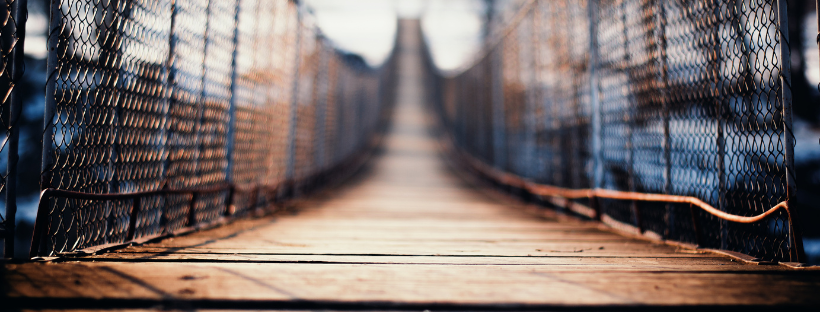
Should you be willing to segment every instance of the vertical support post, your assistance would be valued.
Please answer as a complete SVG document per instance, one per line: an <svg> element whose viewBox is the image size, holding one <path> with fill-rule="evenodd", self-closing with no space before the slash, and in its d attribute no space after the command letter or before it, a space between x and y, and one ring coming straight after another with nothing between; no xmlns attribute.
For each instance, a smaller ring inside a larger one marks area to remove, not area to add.
<svg viewBox="0 0 820 312"><path fill-rule="evenodd" d="M455 104L454 127L453 132L455 133L456 145L463 150L468 150L468 146L466 140L466 129L465 125L467 120L465 105L465 82L462 78L455 81L455 89L456 97Z"/></svg>
<svg viewBox="0 0 820 312"><path fill-rule="evenodd" d="M503 73L503 53L504 43L503 40L490 53L492 75L490 75L491 79L492 91L493 123L494 132L493 139L494 159L496 168L504 168L507 162L506 146L507 142L506 137L506 128L504 106ZM443 109L443 104L440 108Z"/></svg>
<svg viewBox="0 0 820 312"><path fill-rule="evenodd" d="M248 207L248 212L253 213L259 211L258 203L259 197L260 199L261 186L257 185L253 188L251 194L253 194L250 200ZM270 203L268 199L276 197L274 192L265 192L266 200L266 204Z"/></svg>
<svg viewBox="0 0 820 312"><path fill-rule="evenodd" d="M113 118L109 125L109 135L107 140L110 145L108 149L108 173L107 194L121 192L117 167L117 162L120 152L120 145L118 141L120 121L124 119L122 115L123 111L116 94L120 92L116 89L124 82L120 78L127 75L126 70L122 68L123 52L124 45L123 30L126 21L130 18L132 1L124 0L111 0L105 8L103 27L104 31L98 40L101 47L101 54L114 55L102 64L104 70L111 76L103 80L102 89L106 89L102 99L113 104L111 109ZM112 201L105 201L105 210L112 209L117 205ZM107 218L108 228L114 228L116 220L112 218Z"/></svg>
<svg viewBox="0 0 820 312"><path fill-rule="evenodd" d="M552 185L567 187L563 176L565 166L571 166L565 158L567 146L564 145L567 139L566 127L567 123L564 120L564 110L568 109L560 99L556 99L556 89L563 89L566 82L561 79L557 81L552 80L550 88L551 95L546 97L544 114L550 117L545 119L545 126L549 128L548 140L551 148L550 159L546 160L549 164L548 170L552 173L545 181ZM562 26L556 11L566 11L566 8L562 8L555 3L550 3L550 11L551 15L547 18L551 21L550 27L554 29L560 29ZM555 37L551 37L552 40L544 40L550 43L550 48L559 51L563 49L555 42ZM562 55L568 51L563 51L554 57L552 61L566 62ZM562 209L567 209L571 206L567 202ZM550 70L556 71L554 67Z"/></svg>
<svg viewBox="0 0 820 312"><path fill-rule="evenodd" d="M195 191L191 193L191 198L189 204L188 218L187 222L187 226L191 227L196 225L197 221L196 208L196 204L199 196L198 192Z"/></svg>
<svg viewBox="0 0 820 312"><path fill-rule="evenodd" d="M530 13L532 16L531 24L530 45L532 65L529 69L533 72L529 75L530 81L527 88L532 89L527 100L530 103L528 109L527 123L528 141L527 160L530 173L534 175L538 174L542 168L539 168L540 161L537 161L538 157L538 136L537 131L539 122L537 112L539 106L543 104L542 99L541 85L539 75L542 69L542 64L540 58L540 42L541 10L539 2L534 2L530 7ZM531 178L541 178L536 175Z"/></svg>
<svg viewBox="0 0 820 312"><path fill-rule="evenodd" d="M624 118L626 124L627 138L627 177L629 192L636 192L636 186L634 164L634 156L636 148L634 142L634 129L636 128L635 119L637 102L633 93L630 89L628 92ZM629 34L627 22L626 2L621 2L621 20L623 28L624 70L627 71L627 76L631 75L631 55L629 49ZM637 201L631 199L630 205L634 220L634 224L640 233L643 233L643 227L641 213ZM627 88L631 88L632 81L627 80Z"/></svg>
<svg viewBox="0 0 820 312"><path fill-rule="evenodd" d="M663 177L664 179L663 192L668 195L672 193L671 170L671 159L670 111L669 102L668 61L666 30L667 20L665 2L655 0L654 5L658 6L659 12L659 32L658 36L660 39L660 66L661 82L660 99L662 108L663 130L663 144L664 170ZM664 233L661 233L666 240L674 233L674 219L673 206L669 203L665 203L665 216L664 218L666 225Z"/></svg>
<svg viewBox="0 0 820 312"><path fill-rule="evenodd" d="M202 153L203 146L202 129L206 116L205 112L207 100L206 84L208 71L207 66L207 62L209 54L209 41L211 29L211 22L213 11L213 2L218 0L208 0L206 8L206 13L205 27L203 35L203 44L202 67L200 83L201 90L197 105L197 116L194 125L194 148L196 151L194 154L194 167L192 181L199 185L200 177L200 160ZM191 186L190 184L185 186Z"/></svg>
<svg viewBox="0 0 820 312"><path fill-rule="evenodd" d="M456 135L456 143L463 151L470 152L467 135L467 128L466 126L469 121L466 105L467 100L465 98L467 94L466 82L462 79L458 79L455 85L456 99L456 112L454 117L455 121L455 127L454 132Z"/></svg>
<svg viewBox="0 0 820 312"><path fill-rule="evenodd" d="M485 137L482 149L482 153L487 164L494 164L495 162L493 150L494 142L493 134L494 135L492 107L492 57L491 55L488 62L482 62L480 83L483 91L481 98L482 104L483 131L481 136ZM428 86L427 93L432 93L430 88ZM439 101L441 97L437 97L436 100Z"/></svg>
<svg viewBox="0 0 820 312"><path fill-rule="evenodd" d="M302 27L301 11L298 7L298 4L294 4L296 7L296 30L294 60L294 67L290 108L289 112L288 131L287 157L285 177L291 186L289 193L294 191L292 182L294 178L295 168L296 132L298 119L299 89L301 54Z"/></svg>
<svg viewBox="0 0 820 312"><path fill-rule="evenodd" d="M231 68L231 82L230 89L229 112L229 116L226 147L226 154L227 162L225 178L228 183L231 183L233 179L233 169L234 161L233 157L234 153L235 137L236 109L236 99L237 81L238 77L237 72L238 43L239 37L239 18L241 11L241 0L236 0L235 5L233 26L234 26L232 45ZM231 203L226 203L227 207Z"/></svg>
<svg viewBox="0 0 820 312"><path fill-rule="evenodd" d="M137 195L132 201L132 207L130 215L129 224L126 241L132 241L135 237L136 228L137 224L137 221L141 206L141 197Z"/></svg>
<svg viewBox="0 0 820 312"><path fill-rule="evenodd" d="M209 48L209 40L211 28L211 20L213 1L219 0L208 0L206 8L206 14L205 27L203 37L203 48L201 80L200 79L201 89L200 96L197 102L197 114L196 121L194 125L194 143L195 155L193 160L194 164L193 176L191 180L198 185L200 182L200 160L202 153L203 146L202 127L205 121L205 114L207 98L206 87L207 63ZM198 193L193 192L189 205L188 226L194 226L196 223L196 204L198 197ZM190 183L186 183L187 188L191 186Z"/></svg>
<svg viewBox="0 0 820 312"><path fill-rule="evenodd" d="M40 191L41 192L36 219L35 221L33 235L29 255L32 258L39 256L44 233L48 231L48 227L49 205L50 197L47 190Z"/></svg>
<svg viewBox="0 0 820 312"><path fill-rule="evenodd" d="M47 75L44 106L44 121L42 143L42 155L40 189L44 191L51 187L52 178L54 143L53 139L55 124L57 82L60 77L58 46L62 29L62 13L59 1L50 3L50 10L47 52L47 65L46 69ZM42 237L48 229L48 220L49 198L41 195L30 252L31 257L38 257Z"/></svg>
<svg viewBox="0 0 820 312"><path fill-rule="evenodd" d="M168 157L170 124L169 123L171 106L174 104L175 72L174 67L175 59L176 41L175 32L177 9L176 0L171 0L171 13L168 37L168 51L163 68L163 85L165 89L163 96L165 102L162 113L162 138L164 143L162 157L164 157L161 175L162 181L159 186L161 188L168 188L168 181L167 170L170 164ZM160 228L165 227L167 222L166 215L164 211L166 205L161 205L160 209L163 210L160 214ZM165 202L169 196L165 193Z"/></svg>
<svg viewBox="0 0 820 312"><path fill-rule="evenodd" d="M588 4L589 28L589 64L590 102L592 110L592 144L593 166L593 189L598 189L602 188L603 182L603 174L604 170L603 166L602 131L602 110L599 92L598 67L598 47L597 32L599 19L598 10L599 0L590 0ZM600 221L602 214L600 203L596 197L591 197L590 202L596 212L596 219Z"/></svg>
<svg viewBox="0 0 820 312"><path fill-rule="evenodd" d="M719 84L716 80L712 87L714 94L716 108L717 124L716 144L718 149L718 157L717 161L718 173L718 203L717 208L722 211L726 212L726 192L727 194L725 167L725 131L727 119L724 102L722 98L722 90L718 89ZM715 79L721 79L720 67L722 61L721 40L719 32L719 28L721 10L720 3L713 11L714 15L713 20L715 24L711 27L711 35L713 51L713 60L711 77ZM720 249L724 250L728 249L728 221L720 219Z"/></svg>
<svg viewBox="0 0 820 312"><path fill-rule="evenodd" d="M57 82L60 77L59 58L57 49L61 33L63 29L61 21L61 8L59 3L52 3L50 13L49 33L48 42L47 69L48 77L46 83L44 118L44 130L43 132L41 191L51 187L52 159L54 140L53 142L54 130L54 122L56 107L56 102Z"/></svg>
<svg viewBox="0 0 820 312"><path fill-rule="evenodd" d="M699 219L696 214L697 210L694 206L695 205L690 204L689 207L692 220L693 228L693 229L695 236L696 245L700 247L704 246L703 245L703 235L700 229L700 224Z"/></svg>
<svg viewBox="0 0 820 312"><path fill-rule="evenodd" d="M103 21L100 27L97 42L100 46L99 52L101 62L97 65L102 67L101 69L102 85L97 87L102 91L100 95L103 102L111 101L117 97L112 94L115 93L116 85L120 78L116 63L120 58L119 51L119 26L122 18L119 12L122 2L118 0L113 0L106 4L101 2L97 4L99 10L103 17ZM107 127L108 135L102 144L108 144L107 176L108 182L106 186L105 193L116 193L116 188L115 159L117 151L116 135L120 112L118 102L103 104L113 104L111 108L113 117ZM106 210L111 209L113 204L110 200L103 203ZM110 218L108 227L112 226ZM105 56L106 60L102 61Z"/></svg>
<svg viewBox="0 0 820 312"><path fill-rule="evenodd" d="M27 16L27 0L15 0L10 9L14 14L14 20L16 24L14 48L11 60L12 64L11 79L12 87L9 112L9 125L7 142L8 154L6 184L6 208L4 258L16 258L14 253L15 245L17 200L17 165L19 161L18 149L19 133L18 120L21 114L23 96L17 85L23 78L24 68L24 53L25 27Z"/></svg>
<svg viewBox="0 0 820 312"><path fill-rule="evenodd" d="M41 190L51 187L51 173L52 167L51 158L53 150L54 121L56 108L56 101L57 81L60 77L58 46L62 29L62 16L61 7L59 2L50 3L50 16L47 51L47 66L46 70L48 74L46 84L44 115L44 129L43 133Z"/></svg>
<svg viewBox="0 0 820 312"><path fill-rule="evenodd" d="M586 144L590 144L591 140L586 140L585 136L590 134L589 129L583 129L588 125L583 125L582 121L586 112L581 94L584 86L591 87L587 83L590 81L588 76L586 81L576 78L572 79L572 88L574 95L572 101L573 122L570 126L572 147L569 156L569 162L573 166L566 187L578 189L588 188L592 185L584 185L582 181L586 180L582 177L590 173L585 168L592 168L587 164L588 159L584 159L583 154L583 150L592 151ZM565 20L572 20L581 17L579 15L588 13L586 11L578 10L578 5L574 5L571 16L568 12L561 12L560 19ZM577 45L577 40L582 40L573 36L567 36L566 40L566 44L571 45ZM573 75L580 76L577 69L573 69ZM577 56L573 54L573 63ZM591 181L588 175L586 181ZM591 208L595 205L589 205ZM592 201L591 197L588 201Z"/></svg>
<svg viewBox="0 0 820 312"><path fill-rule="evenodd" d="M328 103L329 80L329 65L332 52L324 46L319 53L319 70L317 70L316 87L318 90L315 101L316 105L314 114L316 121L314 127L315 131L314 148L314 172L322 172L325 167L325 143L326 135L325 131L326 111ZM325 72L323 75L321 72L322 68Z"/></svg>
<svg viewBox="0 0 820 312"><path fill-rule="evenodd" d="M342 147L345 142L345 135L344 135L346 127L345 108L346 104L345 99L345 82L347 77L344 76L345 72L341 70L341 73L337 73L337 84L335 87L336 97L334 104L336 108L336 130L335 128L336 138L333 147L333 155L331 161L336 165L343 154L343 150Z"/></svg>
<svg viewBox="0 0 820 312"><path fill-rule="evenodd" d="M802 243L801 229L797 223L799 219L795 203L796 195L796 186L794 176L794 140L792 118L792 100L791 87L790 56L788 18L788 5L786 0L778 0L779 44L780 45L781 69L780 73L782 109L784 128L781 139L783 143L784 153L784 163L786 171L786 199L789 206L790 240L791 238L790 255L791 261L798 262L803 262L805 259Z"/></svg>
<svg viewBox="0 0 820 312"><path fill-rule="evenodd" d="M224 217L228 217L234 214L235 210L235 206L234 205L236 189L235 185L230 185L228 189L228 192L225 204L225 210L223 211L223 215Z"/></svg>

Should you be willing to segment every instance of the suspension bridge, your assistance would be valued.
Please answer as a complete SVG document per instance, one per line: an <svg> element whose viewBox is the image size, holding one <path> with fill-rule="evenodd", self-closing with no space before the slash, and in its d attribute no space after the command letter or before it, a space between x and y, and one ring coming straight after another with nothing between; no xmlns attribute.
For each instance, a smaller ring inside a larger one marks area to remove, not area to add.
<svg viewBox="0 0 820 312"><path fill-rule="evenodd" d="M788 149L736 148L740 140L781 144L790 116L783 116L783 95L765 99L759 94L784 92L778 81L748 90L748 99L770 103L769 108L752 103L747 113L778 115L754 120L704 112L708 95L686 99L673 93L699 89L699 80L677 80L675 71L696 71L690 63L675 64L670 42L629 50L640 37L623 15L624 55L598 55L605 43L583 42L583 51L569 49L580 36L538 33L543 24L575 16L590 24L579 30L594 41L615 36L597 28L612 10L643 9L643 18L662 18L667 28L676 13L692 20L695 7L682 14L675 5L649 1L525 3L498 34L498 40L474 66L455 76L442 76L433 66L418 20L400 19L394 53L380 69L370 69L353 56L339 52L303 21L297 5L290 1L178 2L110 2L108 8L92 8L103 22L95 33L82 32L81 22L57 21L49 39L56 52L48 60L57 69L48 77L42 191L29 260L2 264L2 310L214 309L239 310L424 310L769 309L773 308L812 309L820 305L820 270L804 264L795 210L788 206ZM733 153L766 154L769 167L744 181L731 164L752 162ZM688 154L717 155L717 163L730 160L725 169ZM89 7L69 7L52 13L68 18ZM113 58L84 58L76 53L84 48ZM742 122L756 122L764 131L743 131ZM744 182L769 186L767 190L735 187ZM542 108L530 105L546 94L552 96ZM578 75L544 77L538 70ZM222 17L233 29L211 27ZM541 92L531 92L534 81L543 81ZM775 13L778 3L756 9ZM599 59L626 57L624 64ZM660 66L646 56L663 56ZM702 40L727 41L720 34ZM597 71L575 63L598 64ZM207 23L192 23L202 13ZM629 88L613 92L619 82ZM689 140L705 146L681 145ZM667 83L653 86L647 79Z"/></svg>

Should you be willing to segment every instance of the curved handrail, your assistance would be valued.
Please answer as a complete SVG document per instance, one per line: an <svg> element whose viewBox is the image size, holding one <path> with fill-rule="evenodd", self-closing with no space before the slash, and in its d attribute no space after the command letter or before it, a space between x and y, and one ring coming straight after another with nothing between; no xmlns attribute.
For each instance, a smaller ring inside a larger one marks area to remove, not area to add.
<svg viewBox="0 0 820 312"><path fill-rule="evenodd" d="M591 198L604 198L620 200L629 200L674 203L688 203L718 218L729 221L748 224L757 222L769 216L780 209L784 209L791 223L791 215L787 201L783 201L762 213L754 216L742 216L728 213L718 209L698 198L691 196L672 195L621 191L596 188L592 189L572 189L537 183L513 174L499 170L486 164L470 155L457 150L458 156L466 161L472 167L500 183L525 190L535 195L560 197L568 199Z"/></svg>

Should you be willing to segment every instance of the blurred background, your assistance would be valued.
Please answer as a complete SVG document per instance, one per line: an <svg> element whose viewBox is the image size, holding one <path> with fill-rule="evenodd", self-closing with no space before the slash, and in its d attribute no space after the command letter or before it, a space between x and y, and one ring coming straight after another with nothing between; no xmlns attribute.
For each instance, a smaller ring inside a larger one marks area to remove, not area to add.
<svg viewBox="0 0 820 312"><path fill-rule="evenodd" d="M360 55L371 66L379 66L389 56L396 34L397 18L421 18L422 30L433 29L437 31L425 31L425 39L430 47L437 66L446 72L454 73L469 66L485 44L487 38L510 18L525 1L507 0L302 0L300 4L311 16L307 22L314 23L341 49ZM820 264L820 227L811 225L820 224L820 127L820 51L815 40L817 33L817 21L815 1L789 0L790 40L792 64L796 176L798 188L798 207L803 226L805 249L811 263ZM42 134L46 55L47 8L50 0L30 0L25 47L26 79L22 84L26 96L20 134L19 197L17 255L27 254L38 202L40 155L40 145L30 143L39 141Z"/></svg>

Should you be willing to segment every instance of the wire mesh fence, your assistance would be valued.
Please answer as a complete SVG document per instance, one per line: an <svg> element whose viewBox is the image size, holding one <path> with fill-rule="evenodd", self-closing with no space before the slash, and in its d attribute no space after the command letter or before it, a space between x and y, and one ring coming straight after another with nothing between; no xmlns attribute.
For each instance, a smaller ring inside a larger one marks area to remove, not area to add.
<svg viewBox="0 0 820 312"><path fill-rule="evenodd" d="M663 239L696 244L702 247L734 251L767 260L800 261L802 249L795 209L787 209L794 193L789 60L785 1L718 1L592 0L588 1L514 1L493 20L494 34L473 65L455 76L444 76L435 70L428 56L435 108L461 156L471 159L474 166L505 186L525 190L553 204L628 230Z"/></svg>
<svg viewBox="0 0 820 312"><path fill-rule="evenodd" d="M298 4L285 0L143 0L73 1L52 1L48 60L49 76L46 88L46 121L43 138L42 196L37 218L31 256L45 256L137 240L217 222L228 216L242 215L265 209L281 199L306 192L355 167L370 148L383 125L393 92L393 57L378 69L371 69L358 57L337 50L320 34Z"/></svg>

